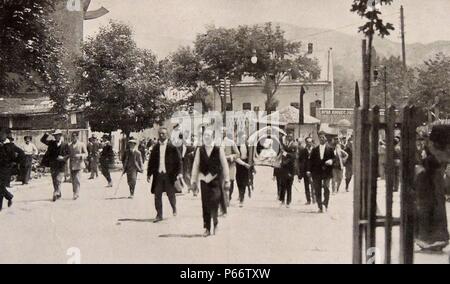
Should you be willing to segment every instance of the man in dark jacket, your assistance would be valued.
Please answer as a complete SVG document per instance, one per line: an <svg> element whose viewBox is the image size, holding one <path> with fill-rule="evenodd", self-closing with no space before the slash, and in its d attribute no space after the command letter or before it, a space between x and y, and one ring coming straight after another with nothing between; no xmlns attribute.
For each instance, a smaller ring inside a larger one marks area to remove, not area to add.
<svg viewBox="0 0 450 284"><path fill-rule="evenodd" d="M319 140L320 144L313 149L311 155L311 172L315 191L316 195L316 199L319 209L319 213L323 213L323 206L327 210L328 208L330 192L329 188L332 175L332 168L334 156L334 152L332 148L327 145L327 140L326 136L324 132L319 132ZM322 188L324 193L322 199Z"/></svg>
<svg viewBox="0 0 450 284"><path fill-rule="evenodd" d="M274 168L274 177L276 178L279 197L280 205L281 206L287 205L285 206L289 209L292 198L292 188L294 177L297 173L296 156L296 146L292 134L288 134L285 139L284 143L282 147L283 154L282 155L280 168Z"/></svg>
<svg viewBox="0 0 450 284"><path fill-rule="evenodd" d="M162 127L158 130L159 139L158 143L154 146L148 164L147 179L148 183L152 182L151 191L155 196L155 206L157 213L157 215L154 222L158 222L162 221L163 217L162 196L163 192L166 192L173 211L173 215L176 216L177 212L176 207L176 200L175 193L176 195L175 183L177 180L182 178L182 162L180 154L178 150L168 139L168 132L166 128Z"/></svg>
<svg viewBox="0 0 450 284"><path fill-rule="evenodd" d="M48 164L50 168L54 190L53 197L53 202L62 197L61 196L61 184L64 180L66 163L69 158L69 148L67 143L62 140L62 131L58 130L55 130L52 135L54 138L54 140L48 140L50 135L46 132L41 139L42 143L48 146L47 151L44 157L48 160Z"/></svg>
<svg viewBox="0 0 450 284"><path fill-rule="evenodd" d="M306 199L307 201L305 205L311 204L311 190L313 194L313 200L315 200L313 186L312 188L311 165L311 154L314 146L312 137L307 137L305 140L306 146L299 149L299 157L298 166L299 170L298 174L299 182L303 177Z"/></svg>
<svg viewBox="0 0 450 284"><path fill-rule="evenodd" d="M136 186L138 173L143 173L143 163L142 156L141 152L137 148L137 140L131 138L128 142L128 149L125 153L123 159L123 174L127 173L127 179L129 187L130 193L130 200L134 197L135 188Z"/></svg>
<svg viewBox="0 0 450 284"><path fill-rule="evenodd" d="M12 204L13 195L7 190L6 185L10 178L10 167L14 160L14 152L7 146L6 129L0 129L0 212L2 209L3 203L3 199L8 200L8 206L9 208Z"/></svg>
<svg viewBox="0 0 450 284"><path fill-rule="evenodd" d="M189 136L187 135L180 134L179 138L180 140L179 146L177 147L180 154L182 160L183 170L182 169L183 174L183 178L184 182L188 188L188 192L193 191L194 196L196 196L196 189L192 189L191 186L191 179L192 169L194 158L195 152L195 148L196 147L192 146L192 142L188 141Z"/></svg>
<svg viewBox="0 0 450 284"><path fill-rule="evenodd" d="M110 142L111 139L110 136L105 134L102 138L102 151L101 151L99 160L101 172L102 174L106 179L108 183L107 187L113 187L112 178L111 179L110 169L113 167L114 163L114 152Z"/></svg>
<svg viewBox="0 0 450 284"><path fill-rule="evenodd" d="M353 175L353 168L352 170L353 164L353 150L352 137L350 137L345 145L344 151L348 154L348 157L344 164L345 168L345 184L346 184L345 188L348 193L349 189L349 185Z"/></svg>
<svg viewBox="0 0 450 284"><path fill-rule="evenodd" d="M13 162L9 165L9 177L7 180L7 184L6 186L10 188L11 186L10 181L11 183L11 177L14 175L18 176L17 177L17 181L21 181L22 183L22 179L21 170L23 169L25 162L25 154L23 150L14 143L14 139L12 135L12 133L10 129L6 129L6 134L7 138L4 144L8 149L14 153L14 158Z"/></svg>

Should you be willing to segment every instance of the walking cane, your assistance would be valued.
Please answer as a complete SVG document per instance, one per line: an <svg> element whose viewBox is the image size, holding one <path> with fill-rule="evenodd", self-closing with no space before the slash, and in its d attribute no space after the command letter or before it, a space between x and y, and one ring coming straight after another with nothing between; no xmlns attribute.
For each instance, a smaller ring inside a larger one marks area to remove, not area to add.
<svg viewBox="0 0 450 284"><path fill-rule="evenodd" d="M120 184L125 173L123 171L122 173L117 184L114 194L114 197L116 197L120 186Z"/></svg>
<svg viewBox="0 0 450 284"><path fill-rule="evenodd" d="M316 196L315 189L313 183L312 177L311 176L306 178L310 179L309 180L310 185L311 199L313 204L317 203L316 202Z"/></svg>

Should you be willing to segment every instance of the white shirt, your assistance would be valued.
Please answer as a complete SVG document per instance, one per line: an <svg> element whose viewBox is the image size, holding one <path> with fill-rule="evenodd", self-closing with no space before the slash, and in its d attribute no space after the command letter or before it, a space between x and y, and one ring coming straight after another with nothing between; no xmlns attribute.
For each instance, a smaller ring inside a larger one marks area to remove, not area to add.
<svg viewBox="0 0 450 284"><path fill-rule="evenodd" d="M187 150L187 147L184 143L182 146L182 158L184 158Z"/></svg>
<svg viewBox="0 0 450 284"><path fill-rule="evenodd" d="M198 148L195 154L192 171L191 180L194 181L204 181L205 183L209 183L217 177L217 174L213 176L210 172L206 175L200 172L200 152L201 148ZM220 161L222 168L223 178L225 182L229 182L230 178L229 177L229 169L224 150L221 146L219 149ZM214 145L206 145L205 148L207 156L210 157Z"/></svg>
<svg viewBox="0 0 450 284"><path fill-rule="evenodd" d="M321 144L319 145L320 157L322 161L324 158L324 154L326 145L325 144L323 145Z"/></svg>
<svg viewBox="0 0 450 284"><path fill-rule="evenodd" d="M247 159L247 147L244 143L242 146L241 144L240 151L240 158L243 160Z"/></svg>
<svg viewBox="0 0 450 284"><path fill-rule="evenodd" d="M28 144L25 143L22 147L22 151L23 150L25 155L36 155L38 154L38 150L36 146L32 143L31 142Z"/></svg>
<svg viewBox="0 0 450 284"><path fill-rule="evenodd" d="M164 142L160 142L160 151L159 168L159 173L166 173L165 160L165 156L167 145L167 138Z"/></svg>

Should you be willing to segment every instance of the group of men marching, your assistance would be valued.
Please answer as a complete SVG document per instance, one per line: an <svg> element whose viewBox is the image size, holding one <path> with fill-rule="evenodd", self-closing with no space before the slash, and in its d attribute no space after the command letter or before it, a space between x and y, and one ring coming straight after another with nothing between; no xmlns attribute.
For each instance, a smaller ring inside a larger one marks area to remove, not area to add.
<svg viewBox="0 0 450 284"><path fill-rule="evenodd" d="M274 178L277 182L278 194L280 205L289 208L292 198L292 185L297 174L299 183L303 178L306 200L306 205L316 202L320 213L328 209L330 197L330 184L333 193L339 192L345 170L345 176L346 192L348 190L352 175L352 147L351 142L341 138L335 137L329 141L325 132L319 132L319 145L315 146L312 137L306 137L304 144L295 142L292 134L288 134L285 138L283 144L283 153L280 167L274 169Z"/></svg>
<svg viewBox="0 0 450 284"><path fill-rule="evenodd" d="M246 192L251 193L252 177L255 172L250 157L250 150L245 133L238 133L237 137L228 134L226 128L222 129L220 134L211 129L205 128L200 141L194 142L181 134L174 140L166 128L161 127L158 132L158 142L152 146L147 169L147 180L151 185L151 192L154 196L154 203L157 214L154 220L155 224L163 220L163 208L162 195L166 193L174 216L177 215L176 194L179 186L184 184L196 195L201 192L205 236L217 233L219 210L225 217L236 185L237 186L239 206L243 206ZM280 167L274 168L274 178L277 182L278 198L281 204L289 207L292 199L292 188L295 175L304 180L307 204L316 201L321 213L328 208L330 193L330 181L334 192L338 192L343 176L342 171L346 168L346 190L351 177L351 169L348 165L351 160L351 143L342 144L337 140L333 143L328 143L325 133L319 133L319 145L315 146L311 137L306 138L304 146L299 146L290 133L282 140ZM97 176L96 169L100 163L101 172L106 179L108 188L113 186L110 171L114 163L114 153L108 135L103 136L100 142L93 135L87 145L79 140L79 132L71 132L71 143L65 143L61 130L56 130L51 135L46 133L40 141L48 147L41 164L50 168L54 190L53 202L61 198L61 185L65 176L65 169L68 159L69 163L74 201L80 197L80 176L86 166L84 160L90 161L91 180ZM138 174L144 172L145 159L138 147L138 142L132 138L127 141L126 150L122 157L123 173L127 178L131 198L133 198L136 188ZM3 179L0 183L1 199L6 198L11 206L12 196L3 185L7 182ZM0 140L1 159L11 159L8 153L12 151ZM4 170L0 165L0 173Z"/></svg>

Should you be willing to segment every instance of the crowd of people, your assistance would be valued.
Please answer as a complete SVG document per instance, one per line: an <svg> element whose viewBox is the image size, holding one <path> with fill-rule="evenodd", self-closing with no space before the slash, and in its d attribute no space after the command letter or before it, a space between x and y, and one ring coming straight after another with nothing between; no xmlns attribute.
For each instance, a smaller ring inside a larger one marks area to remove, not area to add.
<svg viewBox="0 0 450 284"><path fill-rule="evenodd" d="M202 131L200 141L195 137L178 133L170 135L168 129L161 127L158 131L158 140L150 143L140 143L134 138L129 138L121 159L123 167L122 176L126 175L130 194L129 198L133 198L139 173L144 173L144 166L147 159L147 180L151 185L151 192L154 196L154 204L157 214L154 220L155 224L163 220L163 192L167 195L174 216L177 215L177 195L183 188L195 195L201 194L204 237L217 233L219 213L226 217L235 186L237 186L239 207L243 207L246 194L250 196L253 189L253 178L256 173L252 157L252 150L245 133L241 132L234 136L224 128L218 132L207 128ZM352 177L352 137L331 136L319 131L317 144L312 137L308 137L303 141L295 140L293 134L289 133L280 139L279 155L280 163L278 167L274 167L273 178L276 182L278 200L280 205L289 208L292 201L292 189L295 180L303 183L307 205L316 204L318 213L326 212L330 205L330 195L339 193L343 182L347 193ZM450 163L450 127L446 125L433 127L430 137L418 139L416 163L417 222L416 231L418 244L425 249L441 249L448 244L448 235L445 202L445 197L448 180L444 179L446 166ZM94 134L86 144L80 141L78 132L72 132L70 142L65 142L61 131L57 130L50 134L46 133L40 141L48 147L40 165L50 168L54 191L53 198L55 202L61 198L61 185L65 178L68 164L75 201L80 195L80 175L88 167L90 174L89 179L98 178L98 167L107 182L106 187L114 187L110 171L115 165L115 155L111 143L111 137L104 135L99 142ZM12 205L13 196L8 190L13 164L21 164L25 170L18 176L25 185L30 179L30 161L38 152L30 137L24 137L25 143L22 149L15 145L9 131L0 130L0 210L6 198L8 206ZM396 159L400 159L399 141L401 137L396 137ZM380 143L380 159L382 164L382 143Z"/></svg>

